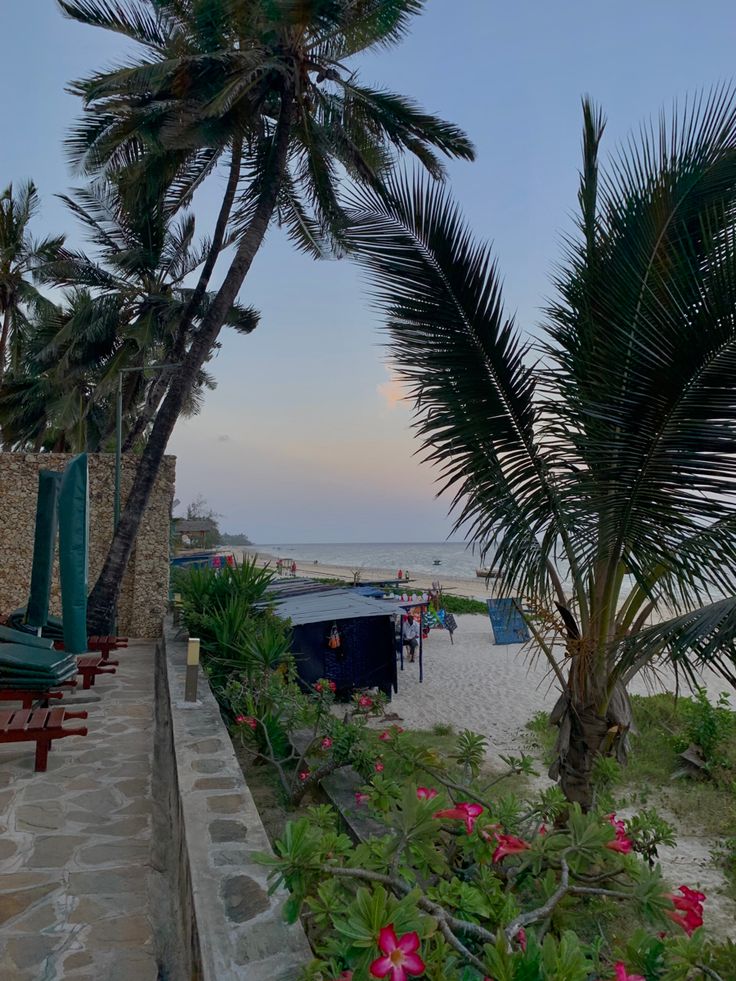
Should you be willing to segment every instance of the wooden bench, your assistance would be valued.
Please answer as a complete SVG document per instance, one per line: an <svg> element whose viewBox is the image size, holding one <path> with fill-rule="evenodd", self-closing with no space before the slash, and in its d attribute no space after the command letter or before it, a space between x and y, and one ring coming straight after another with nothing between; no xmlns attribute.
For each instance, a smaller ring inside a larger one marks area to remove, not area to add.
<svg viewBox="0 0 736 981"><path fill-rule="evenodd" d="M46 772L48 753L53 740L75 735L86 736L88 731L86 727L64 729L63 723L71 719L87 719L87 711L69 712L62 708L41 709L0 710L0 744L27 741L36 741L35 772Z"/></svg>
<svg viewBox="0 0 736 981"><path fill-rule="evenodd" d="M100 636L94 635L87 638L87 649L91 652L95 652L101 654L102 660L107 662L111 651L128 647L128 637L104 636ZM53 645L56 650L62 651L65 650L63 640L56 640Z"/></svg>

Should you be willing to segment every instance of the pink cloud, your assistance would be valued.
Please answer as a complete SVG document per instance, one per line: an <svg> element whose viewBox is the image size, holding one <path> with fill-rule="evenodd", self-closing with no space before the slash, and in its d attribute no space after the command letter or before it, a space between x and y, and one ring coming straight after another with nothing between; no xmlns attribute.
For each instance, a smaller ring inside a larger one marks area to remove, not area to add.
<svg viewBox="0 0 736 981"><path fill-rule="evenodd" d="M392 410L396 408L406 397L406 392L404 383L396 372L391 368L387 366L389 376L388 380L377 385L377 392L385 401L388 408Z"/></svg>

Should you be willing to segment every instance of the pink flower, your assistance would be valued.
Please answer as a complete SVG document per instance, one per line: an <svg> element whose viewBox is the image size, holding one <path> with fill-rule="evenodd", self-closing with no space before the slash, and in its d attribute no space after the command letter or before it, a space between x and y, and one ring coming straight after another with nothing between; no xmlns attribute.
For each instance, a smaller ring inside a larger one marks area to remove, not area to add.
<svg viewBox="0 0 736 981"><path fill-rule="evenodd" d="M378 945L384 956L378 958L372 962L369 969L372 976L376 978L387 978L391 981L405 981L410 976L420 976L424 971L426 966L417 952L420 946L420 939L416 932L405 933L401 938L397 937L392 923L381 929L379 933Z"/></svg>
<svg viewBox="0 0 736 981"><path fill-rule="evenodd" d="M422 787L418 787L416 792L418 800L431 800L437 797L437 791L433 788Z"/></svg>
<svg viewBox="0 0 736 981"><path fill-rule="evenodd" d="M245 725L254 730L257 728L257 720L250 716L238 715L235 720L237 724L241 725Z"/></svg>
<svg viewBox="0 0 736 981"><path fill-rule="evenodd" d="M353 977L353 972L350 970L345 970L341 972L338 978L334 979L334 981L352 981Z"/></svg>
<svg viewBox="0 0 736 981"><path fill-rule="evenodd" d="M314 684L314 688L317 693L322 693L324 689L323 688L322 684L318 682Z"/></svg>
<svg viewBox="0 0 736 981"><path fill-rule="evenodd" d="M357 805L361 805L367 802L370 798L369 794L360 792L356 792L354 796L355 797L355 801Z"/></svg>
<svg viewBox="0 0 736 981"><path fill-rule="evenodd" d="M299 780L304 781L308 780L308 779L310 775L310 771L306 770L304 770L299 773Z"/></svg>
<svg viewBox="0 0 736 981"><path fill-rule="evenodd" d="M384 764L381 760L377 760L374 765L374 770L377 772L383 772L384 768Z"/></svg>
<svg viewBox="0 0 736 981"><path fill-rule="evenodd" d="M539 828L537 833L540 835L546 835L548 832L548 830L545 823L542 823Z"/></svg>
<svg viewBox="0 0 736 981"><path fill-rule="evenodd" d="M623 962L619 961L614 966L616 981L645 981L645 978L637 974L629 974Z"/></svg>
<svg viewBox="0 0 736 981"><path fill-rule="evenodd" d="M471 804L466 802L462 802L451 808L438 811L433 815L436 818L446 818L460 820L464 821L468 834L472 833L475 822L479 816L483 813L483 807L477 804Z"/></svg>
<svg viewBox="0 0 736 981"><path fill-rule="evenodd" d="M337 688L336 684L334 681L330 680L329 682L328 680L328 686L331 692L336 692L336 688ZM344 974L349 972L343 972ZM352 977L352 971L351 973L350 971L351 975Z"/></svg>
<svg viewBox="0 0 736 981"><path fill-rule="evenodd" d="M328 735L322 739L321 746L324 749L329 749L332 745L332 740Z"/></svg>
<svg viewBox="0 0 736 981"><path fill-rule="evenodd" d="M358 705L362 708L371 708L373 705L373 700L369 697L364 695L360 697L358 701Z"/></svg>
<svg viewBox="0 0 736 981"><path fill-rule="evenodd" d="M391 739L391 735L388 731L384 731L379 735L379 739L382 741L388 741Z"/></svg>
<svg viewBox="0 0 736 981"><path fill-rule="evenodd" d="M492 863L500 862L506 855L513 854L517 854L532 847L527 842L513 835L500 834L496 834L496 840L498 844L492 856Z"/></svg>
<svg viewBox="0 0 736 981"><path fill-rule="evenodd" d="M518 930L515 938L518 942L520 948L522 952L525 952L527 947L527 939L525 931L523 927Z"/></svg>
<svg viewBox="0 0 736 981"><path fill-rule="evenodd" d="M678 890L682 895L683 899L680 900L679 897L673 897L677 904L678 899L681 902L688 902L692 905L701 906L707 897L704 893L690 889L688 886L683 885L678 888Z"/></svg>

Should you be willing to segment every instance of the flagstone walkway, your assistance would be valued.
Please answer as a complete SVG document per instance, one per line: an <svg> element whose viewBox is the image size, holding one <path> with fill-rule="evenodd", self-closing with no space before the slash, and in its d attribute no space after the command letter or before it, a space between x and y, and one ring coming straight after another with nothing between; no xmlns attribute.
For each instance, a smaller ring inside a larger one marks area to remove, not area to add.
<svg viewBox="0 0 736 981"><path fill-rule="evenodd" d="M158 976L157 897L161 878L151 864L154 805L151 786L153 741L154 645L134 644L120 652L118 674L99 677L93 690L74 697L91 696L87 709L88 736L66 738L53 744L46 773L33 773L34 743L0 745L0 977L5 981L56 981L60 979L103 979L107 981L154 981Z"/></svg>

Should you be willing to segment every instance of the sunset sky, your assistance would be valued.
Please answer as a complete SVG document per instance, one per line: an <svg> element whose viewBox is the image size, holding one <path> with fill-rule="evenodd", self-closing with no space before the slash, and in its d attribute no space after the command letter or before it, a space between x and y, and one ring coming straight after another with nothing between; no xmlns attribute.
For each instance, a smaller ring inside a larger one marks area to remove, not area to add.
<svg viewBox="0 0 736 981"><path fill-rule="evenodd" d="M731 79L735 66L736 8L725 0L637 0L498 3L493 0L431 0L403 46L359 62L363 78L415 97L423 106L462 125L477 145L478 161L450 165L452 186L478 236L493 239L505 281L507 304L526 330L539 324L562 234L571 229L580 152L580 97L587 92L603 105L609 119L606 144L611 149L628 131L685 93ZM386 365L377 314L371 310L358 270L347 261L318 263L294 252L280 232L273 230L257 259L240 296L262 312L261 326L251 337L226 336L212 369L219 383L199 417L178 424L170 449L178 458L177 496L185 503L200 493L222 517L225 530L246 532L256 541L438 541L448 534L447 501L434 499L433 472L415 458L410 414ZM108 66L124 53L120 39L64 21L51 0L0 0L0 89L3 93L3 135L0 141L0 186L32 177L43 196L43 213L36 232L67 232L75 245L83 244L79 232L53 195L73 185L61 142L78 109L75 99L63 93L64 83L94 67ZM210 232L221 183L218 179L197 200L198 228Z"/></svg>

